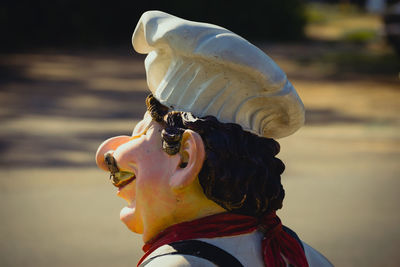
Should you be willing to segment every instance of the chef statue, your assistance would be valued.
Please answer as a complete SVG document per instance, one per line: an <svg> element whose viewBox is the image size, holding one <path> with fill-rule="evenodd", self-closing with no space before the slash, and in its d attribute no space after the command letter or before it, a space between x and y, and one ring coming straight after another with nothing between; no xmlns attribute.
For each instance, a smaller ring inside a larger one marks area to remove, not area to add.
<svg viewBox="0 0 400 267"><path fill-rule="evenodd" d="M136 51L147 55L145 62L148 87L152 93L146 98L147 111L130 136L119 136L108 139L99 146L96 157L97 165L102 169L111 173L110 180L118 189L118 195L129 203L122 211L119 216L129 229L143 236L145 254L137 266L181 266L247 266L251 267L266 266L332 266L321 254L299 239L295 232L283 225L276 212L282 205L285 193L281 183L281 175L286 167L276 156L281 148L275 139L291 135L304 124L304 107L298 95L282 70L262 51L241 37L224 28L215 25L184 20L160 11L150 11L143 14L135 30L132 40Z"/></svg>

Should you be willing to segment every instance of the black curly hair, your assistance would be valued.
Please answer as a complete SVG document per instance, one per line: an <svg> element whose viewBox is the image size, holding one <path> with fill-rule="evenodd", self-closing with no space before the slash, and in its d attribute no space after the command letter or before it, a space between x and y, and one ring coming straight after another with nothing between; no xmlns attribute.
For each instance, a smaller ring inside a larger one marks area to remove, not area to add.
<svg viewBox="0 0 400 267"><path fill-rule="evenodd" d="M268 212L280 209L285 195L280 176L284 172L285 167L282 161L275 157L280 151L280 144L273 139L261 137L243 130L240 125L233 123L221 123L213 115L199 118L188 112L170 111L156 100L153 95L149 95L146 100L147 108L154 120L162 124L163 128L162 134L163 150L170 155L179 153L181 137L185 129L190 129L198 133L202 138L205 148L205 160L198 176L200 184L206 196L230 212L259 217Z"/></svg>

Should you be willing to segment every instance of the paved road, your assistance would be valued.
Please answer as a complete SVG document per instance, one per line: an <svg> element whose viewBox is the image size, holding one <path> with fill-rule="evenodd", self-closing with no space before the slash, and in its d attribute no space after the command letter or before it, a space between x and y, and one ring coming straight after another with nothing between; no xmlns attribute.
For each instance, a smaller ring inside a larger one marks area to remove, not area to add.
<svg viewBox="0 0 400 267"><path fill-rule="evenodd" d="M145 110L144 101L147 94L142 58L119 52L68 52L4 55L0 57L0 116L1 120L0 135L0 206L2 225L0 232L0 266L134 266L141 253L141 239L127 230L119 221L119 210L124 204L107 180L107 174L95 169L94 154L97 147L105 138L119 134L128 134ZM297 231L304 240L321 251L337 266L397 266L400 261L400 217L398 206L400 202L400 141L400 91L397 79L376 79L366 76L337 80L309 72L296 64L280 50L272 47L278 62L286 71L302 97L307 108L307 125L293 136L280 140L282 147L281 157L287 165L283 180L287 195L281 215L285 223Z"/></svg>

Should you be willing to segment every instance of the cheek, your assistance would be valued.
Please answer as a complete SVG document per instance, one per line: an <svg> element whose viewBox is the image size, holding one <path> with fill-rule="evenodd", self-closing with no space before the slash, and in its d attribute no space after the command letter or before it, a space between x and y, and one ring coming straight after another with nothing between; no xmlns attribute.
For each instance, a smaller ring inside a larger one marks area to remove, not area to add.
<svg viewBox="0 0 400 267"><path fill-rule="evenodd" d="M169 171L164 165L160 162L155 161L155 157L148 161L148 167L139 167L139 174L137 177L137 188L141 195L146 194L154 197L161 189L161 188L166 186L168 181Z"/></svg>
<svg viewBox="0 0 400 267"><path fill-rule="evenodd" d="M170 158L168 156L161 148L161 142L148 142L143 145L139 150L138 148L138 154L136 155L139 168L140 176L149 177L146 179L151 179L156 178L161 175L169 171Z"/></svg>
<svg viewBox="0 0 400 267"><path fill-rule="evenodd" d="M137 184L137 197L141 202L152 203L156 199L164 198L164 195L168 194L169 188L169 179L172 175L171 166L169 160L162 155L155 153L148 157L143 159L142 165L140 165L138 169Z"/></svg>

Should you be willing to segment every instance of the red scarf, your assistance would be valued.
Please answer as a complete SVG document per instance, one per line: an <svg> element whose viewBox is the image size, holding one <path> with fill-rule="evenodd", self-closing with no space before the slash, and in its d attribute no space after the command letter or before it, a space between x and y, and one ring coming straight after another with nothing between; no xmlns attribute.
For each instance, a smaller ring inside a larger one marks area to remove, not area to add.
<svg viewBox="0 0 400 267"><path fill-rule="evenodd" d="M308 263L305 256L303 249L296 239L282 229L282 224L278 216L274 212L266 214L260 221L256 218L249 216L230 213L224 213L213 215L195 220L174 225L164 230L143 246L144 255L139 262L138 266L142 263L144 259L161 246L178 241L200 238L209 238L233 236L243 234L250 233L258 229L265 233L262 242L263 258L266 267L286 267L286 261L291 264L297 267L308 267Z"/></svg>

